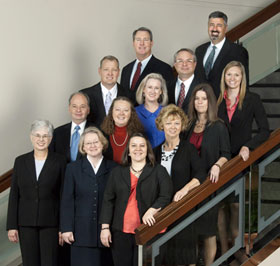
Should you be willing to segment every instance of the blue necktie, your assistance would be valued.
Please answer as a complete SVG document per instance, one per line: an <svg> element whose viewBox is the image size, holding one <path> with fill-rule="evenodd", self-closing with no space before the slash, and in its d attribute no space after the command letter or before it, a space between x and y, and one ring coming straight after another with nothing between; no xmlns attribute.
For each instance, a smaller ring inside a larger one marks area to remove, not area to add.
<svg viewBox="0 0 280 266"><path fill-rule="evenodd" d="M75 128L75 130L72 136L70 151L71 161L75 161L77 157L79 141L80 139L80 135L78 131L80 130L80 126L77 125Z"/></svg>
<svg viewBox="0 0 280 266"><path fill-rule="evenodd" d="M212 50L209 55L206 61L205 66L205 70L206 78L208 78L208 76L212 68L213 63L214 59L216 46L213 46Z"/></svg>

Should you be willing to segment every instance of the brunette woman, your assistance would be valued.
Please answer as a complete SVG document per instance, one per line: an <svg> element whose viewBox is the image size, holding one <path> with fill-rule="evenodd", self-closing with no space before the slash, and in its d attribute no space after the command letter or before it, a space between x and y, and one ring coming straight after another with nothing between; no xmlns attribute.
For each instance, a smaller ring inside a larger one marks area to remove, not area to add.
<svg viewBox="0 0 280 266"><path fill-rule="evenodd" d="M155 223L154 215L166 206L171 201L172 185L171 180L165 168L156 164L151 146L147 139L140 133L134 133L129 140L123 155L123 166L118 166L112 171L105 190L100 221L102 222L101 239L104 246L111 247L115 266L136 266L138 262L138 248L135 242L135 235L134 231L142 222L151 226Z"/></svg>
<svg viewBox="0 0 280 266"><path fill-rule="evenodd" d="M188 116L190 120L189 122L187 134L187 140L195 146L209 175L210 179L213 183L217 183L219 179L219 174L222 166L229 160L231 155L230 150L230 144L228 131L225 125L217 116L217 109L216 98L210 85L206 84L200 84L195 87L190 99ZM201 217L200 217L196 223L197 231L198 235L203 238L204 246L204 262L206 266L211 265L215 258L217 248L216 237L217 228L218 208L214 206L213 208Z"/></svg>
<svg viewBox="0 0 280 266"><path fill-rule="evenodd" d="M167 90L165 81L161 75L156 73L151 73L144 78L141 82L137 90L136 95L136 100L139 105L136 109L137 114L144 128L153 149L164 141L164 132L157 129L155 122L155 120L163 106L167 105L168 99Z"/></svg>
<svg viewBox="0 0 280 266"><path fill-rule="evenodd" d="M114 99L109 110L108 114L105 118L101 126L101 128L108 137L109 141L109 146L107 151L104 155L106 158L111 159L118 163L121 163L122 156L129 138L133 133L138 132L143 132L143 128L139 120L133 105L129 99L125 97L121 96Z"/></svg>

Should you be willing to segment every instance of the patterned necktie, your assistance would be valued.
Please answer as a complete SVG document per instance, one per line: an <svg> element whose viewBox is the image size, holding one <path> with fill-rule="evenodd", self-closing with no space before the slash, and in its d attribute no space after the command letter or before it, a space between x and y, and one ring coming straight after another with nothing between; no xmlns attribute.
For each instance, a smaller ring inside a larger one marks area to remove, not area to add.
<svg viewBox="0 0 280 266"><path fill-rule="evenodd" d="M142 65L140 61L137 66L137 68L132 81L131 88L129 89L134 90L136 84L140 76L141 72L141 67Z"/></svg>
<svg viewBox="0 0 280 266"><path fill-rule="evenodd" d="M177 102L177 106L180 107L182 107L185 97L185 86L183 82L182 82L180 86L181 87L178 100Z"/></svg>
<svg viewBox="0 0 280 266"><path fill-rule="evenodd" d="M80 135L78 131L80 130L80 126L77 125L75 128L75 130L72 136L70 151L71 161L75 161L77 157L78 150L78 146L80 138Z"/></svg>
<svg viewBox="0 0 280 266"><path fill-rule="evenodd" d="M105 99L105 108L106 114L107 116L112 102L111 92L108 92Z"/></svg>
<svg viewBox="0 0 280 266"><path fill-rule="evenodd" d="M209 55L205 63L205 67L204 65L205 70L206 78L208 78L208 76L212 68L213 63L215 55L215 52L216 46L213 46L212 50Z"/></svg>

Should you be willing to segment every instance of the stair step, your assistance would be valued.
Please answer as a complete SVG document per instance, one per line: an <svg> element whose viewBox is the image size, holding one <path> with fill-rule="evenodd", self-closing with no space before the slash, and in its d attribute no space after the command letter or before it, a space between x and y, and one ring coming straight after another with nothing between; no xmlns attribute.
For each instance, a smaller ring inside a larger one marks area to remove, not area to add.
<svg viewBox="0 0 280 266"><path fill-rule="evenodd" d="M254 87L250 87L250 91L256 93L263 99L280 99L280 87L258 87L252 86Z"/></svg>

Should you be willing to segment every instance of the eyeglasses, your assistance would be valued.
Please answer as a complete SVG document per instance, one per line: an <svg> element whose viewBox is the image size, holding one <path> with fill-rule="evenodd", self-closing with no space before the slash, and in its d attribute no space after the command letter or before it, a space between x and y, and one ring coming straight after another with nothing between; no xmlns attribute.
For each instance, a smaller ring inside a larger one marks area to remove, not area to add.
<svg viewBox="0 0 280 266"><path fill-rule="evenodd" d="M40 139L46 140L47 139L51 136L46 134L44 135L36 134L32 134L35 138Z"/></svg>
<svg viewBox="0 0 280 266"><path fill-rule="evenodd" d="M94 141L96 142L86 142L85 141L84 146L88 146L88 147L92 145L98 145L99 143L99 141Z"/></svg>
<svg viewBox="0 0 280 266"><path fill-rule="evenodd" d="M196 62L192 59L183 60L181 59L177 59L175 62L178 64L183 64L184 63L188 64Z"/></svg>

